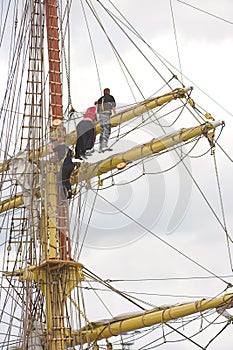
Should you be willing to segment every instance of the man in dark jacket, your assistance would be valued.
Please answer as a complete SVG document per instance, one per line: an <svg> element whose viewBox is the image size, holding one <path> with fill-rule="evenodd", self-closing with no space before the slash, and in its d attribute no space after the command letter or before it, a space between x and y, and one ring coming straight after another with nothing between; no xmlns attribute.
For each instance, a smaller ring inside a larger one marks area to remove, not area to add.
<svg viewBox="0 0 233 350"><path fill-rule="evenodd" d="M110 93L110 89L106 87L103 91L104 95L98 99L97 110L98 115L99 113L100 129L100 143L99 152L103 152L109 149L108 146L108 142L111 132L111 127L110 120L112 113L116 113L115 112L116 103L114 98Z"/></svg>
<svg viewBox="0 0 233 350"><path fill-rule="evenodd" d="M67 199L73 198L72 197L72 193L70 179L71 174L74 169L75 166L72 161L72 152L70 148L64 144L58 144L57 146L53 148L53 152L57 152L58 159L61 164L60 174L61 180L62 193L61 194L62 199L68 198Z"/></svg>

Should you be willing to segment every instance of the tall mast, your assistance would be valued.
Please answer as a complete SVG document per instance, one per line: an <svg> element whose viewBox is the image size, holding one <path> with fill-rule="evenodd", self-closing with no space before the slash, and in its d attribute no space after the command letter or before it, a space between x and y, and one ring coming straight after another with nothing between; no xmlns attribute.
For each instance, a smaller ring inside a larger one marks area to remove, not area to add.
<svg viewBox="0 0 233 350"><path fill-rule="evenodd" d="M47 0L45 3L46 21L47 41L49 65L49 81L50 103L51 128L50 139L52 143L55 142L58 144L64 144L66 139L66 131L62 124L63 115L62 100L61 66L60 56L58 23L57 4L57 0ZM60 245L59 249L59 253L57 256L57 248L51 249L50 258L70 259L70 246L68 210L67 204L62 206L57 203L61 200L61 192L59 184L60 181L59 168L56 163L50 162L48 172L49 175L47 184L49 184L45 194L48 198L47 203L53 203L57 209L55 214L49 213L49 221L52 225L51 230L53 238L51 238L53 247L55 246L57 231L59 229L59 241ZM53 226L56 221L58 228ZM51 207L47 209L51 212Z"/></svg>
<svg viewBox="0 0 233 350"><path fill-rule="evenodd" d="M61 169L64 159L59 162L51 147L76 145L76 130L67 135L63 118L64 89L62 75L63 70L61 36L65 20L69 18L70 7L61 8L65 4L70 5L70 1L62 0L39 0L21 1L17 0L14 5L15 17L14 39L10 45L14 49L10 55L18 59L14 62L10 61L8 89L10 98L3 103L8 118L4 119L2 135L6 134L6 144L2 152L4 161L0 164L1 190L0 215L7 210L7 215L2 215L1 226L6 238L0 243L4 247L2 271L1 296L4 304L0 313L2 347L6 349L37 350L69 350L79 348L98 350L100 341L105 339L108 350L112 349L109 338L158 324L162 324L197 313L201 316L205 310L216 308L219 313L233 305L233 293L207 300L203 299L179 305L163 306L130 314L126 314L96 322L89 320L97 310L94 298L89 302L89 289L96 290L97 298L103 292L91 287L92 281L102 283L129 301L133 299L86 271L87 279L83 286L85 268L75 260L80 242L75 236L70 234L69 214L77 212L77 224L72 227L82 235L85 227L85 239L90 220L94 217L88 216L88 226L85 221L86 191L97 182L101 187L108 171L113 179L117 173L132 166L132 162L147 159L192 139L205 136L213 147L215 129L223 123L210 120L200 125L180 130L162 137L110 156L100 155L99 161L83 162L72 174L71 181L75 197L70 206L63 194L61 183ZM189 104L194 107L188 90L182 83L182 88L173 90L120 111L111 118L111 126L116 127L159 106L165 106L177 98L184 105ZM96 123L95 128L96 135L100 132L100 123ZM18 22L20 11L22 11L22 22L19 29ZM24 110L21 104L26 87ZM130 72L124 64L126 78ZM28 71L24 68L29 57ZM123 130L119 130L119 137L123 136ZM12 128L8 134L9 124ZM76 220L75 213L71 219Z"/></svg>
<svg viewBox="0 0 233 350"><path fill-rule="evenodd" d="M48 50L49 64L49 74L50 96L50 102L52 121L52 126L56 127L56 126L60 125L63 118L62 96L61 71L61 63L60 58L59 39L58 22L57 7L57 0L45 0L46 17L47 39Z"/></svg>
<svg viewBox="0 0 233 350"><path fill-rule="evenodd" d="M116 154L98 162L89 164L88 162L83 163L78 170L73 171L73 182L77 184L83 181L88 181L97 176L99 177L103 174L118 168L118 164L124 163L127 167L127 163L156 154L166 149L170 149L176 145L181 144L186 141L202 135L206 136L211 145L213 141L213 132L215 128L221 125L225 125L223 121L210 121L195 127L184 129L184 128L170 135L159 138L133 148L124 152ZM0 213L10 209L20 207L23 203L23 198L22 194L19 194L9 200L6 200L0 203Z"/></svg>
<svg viewBox="0 0 233 350"><path fill-rule="evenodd" d="M60 171L61 165L57 160L53 161L54 157L50 158L45 167L44 182L42 188L42 201L44 204L42 208L41 240L43 255L42 262L38 265L31 268L32 278L35 281L45 297L45 304L46 326L45 339L46 349L51 350L61 350L66 348L68 343L72 343L71 329L69 312L67 306L67 298L74 287L76 287L82 277L81 272L82 266L75 262L71 261L70 235L69 226L69 210L67 200L61 201L61 180ZM66 131L62 124L63 113L62 104L61 65L60 59L59 38L57 4L57 0L45 0L47 38L49 65L50 114L51 120L50 140L52 144L65 144L66 136Z"/></svg>

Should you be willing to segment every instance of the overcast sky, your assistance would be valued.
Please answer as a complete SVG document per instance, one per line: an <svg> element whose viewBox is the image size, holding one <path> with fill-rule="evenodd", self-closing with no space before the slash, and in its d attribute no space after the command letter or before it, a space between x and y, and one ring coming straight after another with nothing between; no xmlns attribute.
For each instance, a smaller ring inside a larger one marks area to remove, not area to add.
<svg viewBox="0 0 233 350"><path fill-rule="evenodd" d="M104 201L97 203L95 217L91 223L86 243L93 246L84 248L80 260L97 274L107 279L127 279L208 276L209 274L161 242L153 234L157 235L217 275L231 275L226 238L223 230L194 184L189 202L182 196L182 191L190 191L189 182L190 178L179 169L152 180L149 176L146 181L131 185L128 189L113 188L107 192L107 197L114 205L125 204L124 209L153 232L147 234L135 224L129 223L124 215L119 218L109 204L103 210ZM192 96L196 102L208 111L217 119L224 119L226 124L219 142L229 156L233 157L232 144L232 83L233 73L232 66L233 56L232 41L233 27L229 22L233 22L233 3L229 1L189 1L188 3L213 15L209 15L176 1L171 1L174 20L173 24L170 1L146 0L142 6L142 1L118 1L114 2L151 46L171 63L171 69L176 73L181 69L185 86L195 86ZM180 280L174 282L124 283L114 285L125 290L159 294L150 297L143 295L139 296L155 305L176 303L191 299L187 296L195 298L214 296L224 291L226 285L217 279L193 280L187 282ZM213 159L209 153L204 157L191 160L192 174L221 219L220 203ZM233 190L232 185L232 162L217 147L216 156L219 169L227 224L231 235L232 219L231 206ZM132 102L131 98L118 82L118 77L111 71L110 75L106 76L103 82L104 87L109 85L118 102ZM183 218L173 232L168 233L168 225L179 197L180 204L187 203ZM222 348L229 350L231 346L231 326L213 342L209 348L215 350ZM144 77L142 84L146 97L156 91L156 77ZM198 347L188 342L173 344L162 345L164 349L194 349ZM216 332L215 327L204 335L202 340L196 339L204 347ZM129 306L121 308L118 303L114 303L113 315L126 311ZM125 49L125 56L133 61L136 57ZM201 154L207 144L203 142L196 154ZM126 240L129 244L122 244L122 236L127 235L127 227L129 232ZM154 161L151 166L158 169L162 164ZM147 213L147 225L143 222L145 213ZM128 138L129 145L138 143ZM141 238L134 241L136 231ZM83 100L89 104L82 89ZM123 175L121 181L127 180L127 175ZM174 33L174 23L176 32L177 48ZM89 93L95 89L89 85ZM143 71L142 67L139 63L138 70ZM144 133L151 134L147 128ZM187 126L183 118L183 127ZM152 199L148 193L152 193ZM119 235L115 232L119 229Z"/></svg>
<svg viewBox="0 0 233 350"><path fill-rule="evenodd" d="M197 188L181 165L167 173L155 177L148 175L129 185L122 185L141 173L141 164L130 172L125 172L115 178L118 185L100 193L104 198L113 203L113 207L103 199L98 197L84 247L79 261L103 279L153 279L202 276L210 279L193 279L186 281L181 279L173 281L127 282L113 284L116 288L139 293L151 293L155 295L134 295L154 305L171 304L208 297L212 297L224 291L227 285L218 279L161 241L158 237L217 275L232 275L228 254L226 236L221 226ZM188 86L194 86L193 97L198 105L202 106L216 118L225 120L226 125L218 141L229 157L233 158L232 136L233 128L232 112L233 50L233 0L188 0L185 4L175 0L115 0L114 5L121 11L149 45L166 60L166 64ZM88 39L77 26L82 20L74 1L74 6L71 42L71 90L72 102L77 111L82 111L96 100L101 94L90 48L87 44ZM96 52L102 88L109 86L119 106L136 102L126 84L122 83L119 68L115 68L115 62L105 46L102 34L96 31L92 33ZM185 163L200 187L204 192L222 222L221 207L213 158L209 153L203 157L187 159ZM152 96L162 84L162 80L155 74L151 74L147 65L143 66L141 61L123 38L119 37L113 25L110 31L115 42L120 38L119 49L124 60L131 67L145 98ZM217 146L216 155L227 226L232 237L233 219L232 215L233 179L232 161ZM159 136L159 130L145 127L143 131L132 133L119 144L114 146L114 151L125 149ZM230 350L232 346L232 327L230 326L209 346L211 350ZM137 309L129 304L105 293L106 306L110 307L113 315ZM173 154L164 160L154 159L146 164L147 172L159 171L168 165L177 161L177 156ZM98 319L102 312L102 306L100 301L86 297L89 302L88 310L91 319ZM220 323L196 339L203 347L224 325ZM196 349L197 345L187 342L163 344L162 349ZM193 154L198 156L209 148L205 139ZM196 126L195 121L184 117L179 127ZM95 198L95 192L89 191L87 202L90 209ZM117 206L125 211L129 217L117 213ZM136 101L142 100L142 96L135 90ZM0 58L2 67L6 59L4 53ZM96 153L91 160L99 160L101 156ZM195 329L197 333L201 326L200 320ZM72 215L71 220L74 225L76 217ZM165 69L157 62L165 75ZM174 333L170 340L177 338ZM152 335L149 339L153 340L156 336ZM170 128L170 132L178 127ZM138 226L137 222L146 227ZM232 281L232 277L225 280ZM193 327L190 334L194 333Z"/></svg>

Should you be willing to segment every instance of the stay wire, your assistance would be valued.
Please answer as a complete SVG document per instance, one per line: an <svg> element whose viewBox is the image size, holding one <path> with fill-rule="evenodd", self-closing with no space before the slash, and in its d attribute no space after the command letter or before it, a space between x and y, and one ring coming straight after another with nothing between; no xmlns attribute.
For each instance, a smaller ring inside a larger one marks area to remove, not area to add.
<svg viewBox="0 0 233 350"><path fill-rule="evenodd" d="M204 327L201 325L201 329L190 336L189 335L189 340L194 337L200 334L200 330L202 332L206 330L208 328L214 324L220 324L215 322L220 316L220 315L217 316L214 320L214 321L209 322L207 318L207 316L209 316L214 312L211 310L209 310L205 312L200 312L200 316L195 319L191 319L190 322L191 323L193 321L199 319L197 318L201 318L201 321L202 323L204 319L208 324ZM166 341L169 342L177 342L177 340L173 340L175 341ZM202 348L205 350L206 350L206 347ZM164 323L167 325L168 327L168 323ZM182 325L178 328L180 328L184 325ZM187 322L186 325L188 324ZM181 341L183 340L178 340ZM223 323L222 321L221 323Z"/></svg>
<svg viewBox="0 0 233 350"><path fill-rule="evenodd" d="M154 281L158 281L158 282L162 281L166 281L187 280L187 281L192 280L198 279L202 280L206 279L210 279L217 278L214 276L195 276L191 277L179 277L155 278L151 278L133 279L107 279L106 282L114 283L119 282L141 282L144 281L142 282L150 281L148 282ZM219 275L220 277L225 278L233 278L233 276L231 275Z"/></svg>
<svg viewBox="0 0 233 350"><path fill-rule="evenodd" d="M182 336L183 337L188 340L192 343L196 345L198 347L204 350L206 349L204 348L199 344L192 339L181 332L177 329L173 327L167 322L165 322L165 325L170 328L175 332Z"/></svg>
<svg viewBox="0 0 233 350"><path fill-rule="evenodd" d="M139 299L131 297L112 286L110 284L103 280L91 271L85 267L83 270L89 278L90 277L91 277L97 281L113 291L133 304L142 310L146 311L144 310L147 310L140 305L131 299ZM140 302L145 302L140 300Z"/></svg>
<svg viewBox="0 0 233 350"><path fill-rule="evenodd" d="M180 161L177 163L175 164L180 164L178 163L182 162L187 171L200 192L202 196L205 200L207 204L213 213L217 220L220 224L224 231L225 233L226 231L223 224L221 222L213 208L209 202L201 189L192 175L186 166L182 161L189 155L194 148L196 144L191 148L191 149L184 157L180 157L175 149L180 148L180 146L178 146L173 148L176 152L177 154L180 158ZM169 168L160 172L153 173L149 172L146 174L156 174L163 173L172 169L175 166L173 166ZM164 151L159 154L159 155L165 153L169 151L167 150ZM136 164L132 165L130 168L142 161L141 160ZM123 171L129 170L128 169L128 168L124 170ZM192 140L189 143L194 141ZM220 135L222 131L223 130L221 130ZM154 155L150 156L153 157ZM141 176L137 177L140 178ZM108 177L104 178L107 179ZM200 138L197 140L198 141ZM218 137L219 139L219 136ZM187 142L186 143L187 145Z"/></svg>
<svg viewBox="0 0 233 350"><path fill-rule="evenodd" d="M99 69L97 61L97 56L96 58L95 50L93 42L91 33L90 28L87 17L83 3L83 0L81 0L81 3L83 14L87 29L90 43L92 52L95 65L96 69L96 73L97 75L98 81L100 92L101 95L103 89L102 88L101 82ZM88 5L89 7L91 6L89 5ZM94 11L93 8L92 11Z"/></svg>
<svg viewBox="0 0 233 350"><path fill-rule="evenodd" d="M156 327L154 326L149 328L149 330L147 329L143 329L137 330L133 332L127 334L127 337L125 334L124 338L124 342L127 344L128 342L132 342L134 343L147 336L152 334L154 331L160 327L160 325L156 325ZM118 340L112 342L114 346L114 350L117 346L121 345L121 342Z"/></svg>
<svg viewBox="0 0 233 350"><path fill-rule="evenodd" d="M78 205L75 207L76 206L72 205L72 210L73 211L74 211L76 207L76 211L73 216L73 212L72 211L71 216L73 217L77 217L78 221L77 219L78 225L76 226L75 224L74 227L76 229L73 233L75 243L76 251L77 252L79 257L80 257L81 251L83 247L84 243L84 240L81 244L80 241L80 234L86 210L87 204L87 191L85 192L82 191L83 185L83 183L81 183L79 187L78 201ZM83 198L84 194L85 196L84 201ZM79 247L81 247L80 250L79 252Z"/></svg>
<svg viewBox="0 0 233 350"><path fill-rule="evenodd" d="M229 236L227 228L225 212L224 208L223 199L220 183L219 173L218 170L216 157L215 153L215 151L213 155L215 171L217 183L218 190L220 203L222 214L223 224L225 233L226 233L227 246L228 254L231 270L232 272L233 270L233 265L232 260L230 247ZM232 244L232 239L231 242Z"/></svg>
<svg viewBox="0 0 233 350"><path fill-rule="evenodd" d="M183 85L183 78L182 73L181 60L179 51L178 40L176 27L174 15L172 4L172 0L170 0L170 6L172 19L174 35L175 39L177 53L179 65L179 69L181 74L181 81Z"/></svg>
<svg viewBox="0 0 233 350"><path fill-rule="evenodd" d="M220 331L210 340L204 348L205 349L207 349L208 346L222 333L231 323L229 320Z"/></svg>
<svg viewBox="0 0 233 350"><path fill-rule="evenodd" d="M113 50L119 65L124 76L128 86L130 90L134 100L136 103L136 97L130 84L129 78L127 76L124 70L125 68L126 71L131 79L138 90L141 96L144 98L143 94L139 87L139 86L136 82L136 81L123 60L122 59L120 54L119 53L113 45L113 43L111 43L112 47ZM108 14L108 16L110 12L102 5L102 2L101 5ZM98 18L98 20L100 24L100 20ZM111 17L114 22L116 23L113 19L112 17ZM106 32L104 29L105 34L106 36ZM102 29L103 28L102 26L102 22L101 25ZM120 129L120 124L119 127ZM123 66L124 68L123 70Z"/></svg>
<svg viewBox="0 0 233 350"><path fill-rule="evenodd" d="M83 240L79 250L78 259L79 260L84 244L84 242L88 232L90 222L92 218L92 216L94 209L96 200L98 193L98 188L97 188L94 199L92 204L91 211L89 215L88 220L84 234Z"/></svg>
<svg viewBox="0 0 233 350"><path fill-rule="evenodd" d="M136 295L145 296L143 295L150 296L171 297L174 298L191 298L192 300L195 299L207 299L211 298L210 296L202 295L197 295L177 294L162 293L144 292L137 291L137 292L130 290L132 291L127 290L123 289L125 290L121 290L121 292L132 297L133 295ZM98 291L109 292L109 289L103 289L95 287L89 287L91 288L83 287L81 288L95 291L94 290ZM145 302L140 299L136 297L133 297L135 299L148 305L152 307L157 307L157 306L151 303ZM144 288L145 288L144 284L143 287Z"/></svg>
<svg viewBox="0 0 233 350"><path fill-rule="evenodd" d="M165 337L169 335L170 335L175 331L170 331L168 332L162 336L161 336L155 340L154 340L149 343L148 343L144 346L138 349L141 350L150 350L158 347L164 344L161 344L151 347L148 348L148 345L151 345L156 342L162 339L164 339L164 335ZM177 329L183 328L184 330L184 327L189 325L193 322L197 321L201 318L203 317L203 312L202 314L198 314L198 316L191 318L193 319L189 319L185 322L182 322L182 323ZM208 324L202 331L208 328L209 326ZM199 331L193 335L192 336L192 337L200 333L199 332ZM209 313L206 310L205 314ZM167 325L167 323L164 324ZM167 342L166 339L165 342ZM186 318L187 320L187 317Z"/></svg>
<svg viewBox="0 0 233 350"><path fill-rule="evenodd" d="M228 286L232 284L226 281L221 277L217 275L209 269L205 267L187 255L177 248L173 246L168 242L164 239L160 237L144 225L136 220L131 216L116 206L105 198L100 194L98 194L100 198L106 202L110 205L115 209L116 209L129 219L134 222L139 226L145 230L149 233L154 237L161 241L162 243L166 245L170 248L175 251L179 254L184 257L191 262L207 272L211 275L216 277L216 278L220 280ZM96 191L92 189L93 193L94 192Z"/></svg>
<svg viewBox="0 0 233 350"><path fill-rule="evenodd" d="M178 116L173 120L173 122L168 125L163 125L159 120L164 118L164 114L158 117L157 115L159 111L166 107L167 103L164 105L160 106L160 107L156 112L150 111L148 111L142 114L147 114L147 116L137 125L132 128L128 131L124 132L120 137L119 134L119 128L116 140L110 145L113 146L121 139L122 139L128 135L132 132L141 128L151 123L152 123L160 127L164 134L166 134L166 130L165 129L170 127L174 125L174 124L180 117L184 110L187 106L187 102L169 112L170 113L171 113L179 109L181 109ZM121 125L121 130L125 127L129 126L129 125L134 121L130 120L126 123L125 123L123 127ZM155 120L152 119L155 118Z"/></svg>
<svg viewBox="0 0 233 350"><path fill-rule="evenodd" d="M149 172L145 171L137 177L130 181L130 183L137 181L137 180L145 175L158 175L169 171L181 163L184 165L183 160L188 157L195 147L200 139L200 136L196 141L195 143L189 151L182 156L180 156L180 158L178 162L177 162L172 166L168 168L161 171L155 172ZM106 177L102 180L104 181L108 179L116 176L119 174L128 170L142 162L142 160L137 161L139 162L133 164L132 166L128 167L120 172L120 173L117 172ZM103 190L109 188L113 186L113 184L110 184L112 185L103 188L99 188L99 190ZM122 184L113 183L117 186L121 186L127 184L126 181ZM178 154L176 150L181 147L179 146L176 147L174 147L169 151L174 150L175 150L177 154ZM166 150L158 154L159 157L162 154L166 153L170 150ZM154 155L150 156L152 157L147 157L150 158L145 160L144 159L143 164L151 159ZM208 201L210 207L217 218L218 218L216 212L215 214L214 210ZM191 143L195 141L196 140L192 140L187 143Z"/></svg>
<svg viewBox="0 0 233 350"><path fill-rule="evenodd" d="M139 37L137 38L140 38L155 55L166 67L173 75L178 81L180 81L179 80L175 74L170 70L168 66L169 65L170 66L177 71L190 82L193 86L197 87L199 91L200 91L212 101L228 114L231 116L233 116L233 114L224 107L219 103L203 90L196 84L185 75L181 72L170 62L164 57L153 49L143 38L138 32L134 29L133 33ZM165 61L168 64L168 65L165 65ZM129 23L128 20L127 23ZM132 27L131 24L130 26ZM180 0L176 0L178 1ZM110 3L110 0L109 1Z"/></svg>
<svg viewBox="0 0 233 350"><path fill-rule="evenodd" d="M217 141L215 142L220 149L228 159L229 160L231 161L229 162L233 162L233 158L229 156L229 155Z"/></svg>
<svg viewBox="0 0 233 350"><path fill-rule="evenodd" d="M100 291L97 289L92 287L90 282L88 282L89 287L90 285L90 290L92 290L96 296L100 301L101 303L111 316L112 318L113 316L113 315L111 311L107 306L105 302L103 300L98 294L97 291Z"/></svg>
<svg viewBox="0 0 233 350"><path fill-rule="evenodd" d="M152 333L159 329L158 328L162 328L162 332L163 332L162 336L158 336L153 339L152 341L148 342L137 350L150 350L164 345L164 343L167 343L166 337L171 336L173 333L174 335L174 330L172 330L166 331L166 333L165 335L164 326L168 324L166 322L165 324L161 324L156 327L156 329L154 326L152 330L151 329L151 333ZM188 320L185 324L180 325L177 329L182 328L184 328L184 326L188 325L193 321ZM156 344L154 344L160 341L162 343ZM146 334L141 337L141 338L147 335L148 334ZM148 346L153 344L153 346L149 347ZM153 334L151 334L151 339L153 336ZM199 319L199 316L198 317Z"/></svg>
<svg viewBox="0 0 233 350"><path fill-rule="evenodd" d="M22 74L19 74L19 60L23 51L24 51L22 66L22 73L25 68L26 55L28 50L29 43L26 43L26 39L28 32L28 25L26 21L27 15L28 6L28 2L25 2L25 5L23 9L18 35L16 37L16 31L12 28L11 34L10 47L9 62L12 64L8 66L8 74L7 85L5 93L3 100L3 105L6 104L5 111L9 111L11 117L13 121L11 124L12 130L11 128L11 133L14 127L14 121L18 122L18 118L14 118L15 116L12 117L12 113L16 114L16 110L13 108L13 104L18 105L20 97L22 81ZM21 77L21 81L18 84L19 86L17 99L16 97L16 93L15 91L17 82L13 77ZM9 95L13 93L14 98L12 102ZM7 133L10 141L9 127L8 125ZM14 15L17 16L17 11L18 10L14 9ZM14 20L18 22L18 17ZM7 128L7 123L3 126ZM12 107L9 106L11 102ZM12 56L12 61L10 58ZM0 138L1 140L4 138Z"/></svg>
<svg viewBox="0 0 233 350"><path fill-rule="evenodd" d="M69 22L70 11L71 5L69 4L69 0L67 0L65 12L67 12L67 25L66 25L68 33L68 40L67 38L68 44L68 55L66 55L65 46L65 34L62 29L62 25L64 20L62 17L61 13L61 9L58 5L58 10L60 22L60 26L61 42L61 49L63 56L65 69L67 84L68 105L68 107L72 108L71 88L70 71L70 27Z"/></svg>
<svg viewBox="0 0 233 350"><path fill-rule="evenodd" d="M149 48L155 55L159 60L166 68L172 75L175 78L179 81L179 80L177 77L164 62L161 58L161 56L156 53L156 52L145 40L135 28L126 18L116 7L112 2L112 1L109 0L109 4L110 2L111 4L124 20L128 25L128 26L120 20L119 21L125 26ZM162 80L164 80L164 79L160 73L156 70L156 71ZM169 84L166 85L170 86ZM112 15L114 16L113 13Z"/></svg>
<svg viewBox="0 0 233 350"><path fill-rule="evenodd" d="M6 26L9 12L11 4L11 0L9 2L8 0L8 5L4 20L4 22L3 27L1 24L0 32L1 36L0 37L0 46L1 48L3 37L4 37L4 33L6 29ZM15 28L17 24L17 19L16 17L15 24ZM1 4L3 7L3 0ZM3 8L2 11L3 13Z"/></svg>
<svg viewBox="0 0 233 350"><path fill-rule="evenodd" d="M85 0L88 5L93 13L95 17L100 26L104 33L113 51L118 62L125 77L132 94L135 100L137 100L136 99L131 88L129 84L129 82L122 68L121 64L122 64L132 80L134 84L138 90L141 96L144 98L143 94L139 86L133 76L124 62L120 54L117 50L115 46L106 31L96 12L94 14L93 5L92 8L90 4L88 4L87 0ZM104 9L106 10L102 4L101 4ZM98 0L97 0L98 2L100 1Z"/></svg>
<svg viewBox="0 0 233 350"><path fill-rule="evenodd" d="M190 157L190 154L194 149L197 145L200 139L200 136L199 138L191 140L190 141L185 143L186 145L189 143L195 143L187 153L181 152L185 155L179 156L179 160L174 164L172 166L162 170L154 172L144 171L138 176L132 180L131 179L129 182L119 183L120 184L114 183L117 186L123 186L130 183L137 181L140 178L146 175L159 175L168 172L176 167L181 163L188 157ZM141 163L143 162L143 164L142 168L145 169L144 164L148 162L154 157L155 157L155 154L151 154L153 155L147 157L147 159L141 159L137 162L136 162L122 170L121 172L117 171L113 175L114 177L128 171L130 169L137 166ZM176 151L176 155L177 153L176 149L183 147L179 145L170 149L167 149L163 151L156 155L157 157L172 151ZM111 175L106 176L103 180L104 181L112 177L112 173ZM112 183L110 186L106 187L103 188L104 189L112 187ZM102 190L102 188L101 188L98 190Z"/></svg>
<svg viewBox="0 0 233 350"><path fill-rule="evenodd" d="M146 54L140 49L138 45L136 45L135 41L130 37L119 23L115 20L112 18L114 17L116 18L108 9L101 4L109 14L114 21L124 34L129 40L132 44L144 58L147 62L164 82L166 82L166 80L158 70L152 63L148 58ZM133 28L133 32L135 33L136 32ZM172 72L172 76L175 77L175 76ZM171 88L171 87L168 83L167 85ZM143 39L142 41L145 43ZM96 1L100 2L99 0ZM120 22L124 25L121 21ZM130 25L131 27L133 26L131 25Z"/></svg>
<svg viewBox="0 0 233 350"><path fill-rule="evenodd" d="M216 212L214 210L204 193L200 186L199 186L197 182L194 178L190 171L187 167L185 163L183 163L184 166L191 178L197 188L205 201L208 207L209 207L217 221L220 225L224 231L227 235L231 242L232 244L233 242L231 238L227 232L226 233L225 228L218 216Z"/></svg>
<svg viewBox="0 0 233 350"><path fill-rule="evenodd" d="M134 30L134 34L136 33L139 38L145 43L156 56L157 58L161 60L161 64L162 62L165 66L165 62L167 63L173 68L177 71L184 77L188 80L203 93L215 103L222 109L230 115L233 116L233 114L227 110L210 96L200 88L192 81L186 76L181 72L164 57L153 49L142 37L139 33ZM170 70L168 66L165 67L172 73L174 77L178 80L177 76ZM128 20L127 22L129 23ZM132 27L131 24L130 26Z"/></svg>
<svg viewBox="0 0 233 350"><path fill-rule="evenodd" d="M194 6L186 2L180 0L176 0L179 2L185 5L195 9L206 14L215 18L223 21L230 24L233 24L233 22L230 21L225 19L224 18L211 13L200 8Z"/></svg>

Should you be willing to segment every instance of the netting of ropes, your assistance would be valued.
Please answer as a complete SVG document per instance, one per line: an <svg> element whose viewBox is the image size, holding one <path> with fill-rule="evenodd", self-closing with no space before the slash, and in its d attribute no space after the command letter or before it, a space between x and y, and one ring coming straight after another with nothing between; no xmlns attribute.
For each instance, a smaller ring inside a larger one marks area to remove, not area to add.
<svg viewBox="0 0 233 350"><path fill-rule="evenodd" d="M177 168L181 167L206 204L219 229L224 233L230 269L232 272L231 236L228 231L218 167L217 156L213 155L212 175L216 178L218 199L222 211L217 211L190 170L189 160L208 157L210 153L209 142L199 137L181 146L176 146L157 155L128 164L126 168L120 171L116 169L101 176L102 186L97 178L93 178L90 183L83 182L73 186L76 194L70 204L70 217L72 228L71 237L74 260L81 260L84 247L95 245L92 235L107 229L91 223L96 221L96 213L108 204L109 212L117 213L116 218L112 225L116 225L123 220L133 223L132 230L136 231L136 238L149 234L155 241L159 241L167 250L174 252L197 267L199 271L207 273L206 279L212 278L220 281L219 295L231 285L230 275L224 276L216 273L162 237L141 217L136 215L123 206L128 203L125 198L115 204L108 197L111 191L127 191L127 185L133 191L152 191L147 182L153 181L156 186L163 186L166 174L172 174ZM111 1L86 1L79 2L79 12L83 19L92 56L90 60L95 65L92 74L95 78L95 91L102 92L105 73L101 65L101 49L96 48L96 42L107 42L108 51L112 53L120 76L124 78L122 86L128 89L127 99L132 101L118 106L117 112L131 107L144 100L153 98L178 86L183 87L184 77L180 68L176 70L150 46ZM4 45L3 40L10 14L14 17L10 43L10 54L7 60L12 63L8 69L8 81L1 109L1 139L0 143L1 163L13 158L18 152L22 142L21 133L22 125L27 124L25 111L22 107L25 91L24 73L28 57L29 43L30 1L24 1L20 19L19 3L15 1L15 7L10 8L10 2L2 9L5 19L1 26L1 45ZM123 152L126 147L132 147L173 131L183 125L206 122L206 110L197 104L190 105L189 95L186 99L180 99L148 112L113 129L111 135L110 143L114 150ZM154 301L149 303L144 280L138 279L143 291L128 290L128 280L123 280L123 288L116 288L87 269L85 272L87 280L73 291L67 311L76 327L90 326L88 301L94 295L97 303L104 309L104 316L113 317L113 313L110 309L111 301L105 302L105 295L110 291L114 293L113 302L118 298L123 299L126 304L132 304L135 309L144 310L157 306ZM220 319L220 315L215 316L211 310L195 316L191 316L183 320L176 321L124 336L119 340L112 342L114 348L125 347L133 342L144 343L137 349L152 349L168 343L188 341L199 348L206 349L215 337L211 335L207 344L203 347L194 339L200 331L209 330L210 326L217 324L223 328L229 325ZM73 132L83 112L77 108L79 102L75 89L72 56L72 28L71 22L72 1L60 2L58 7L62 50L61 55L63 71L64 101L64 124L68 132ZM26 243L29 238L26 233L27 229L27 219L18 224L16 219L24 217L25 208L14 209L9 213L1 213L3 263L1 271L11 271L12 265L18 262L17 268L23 268L25 261L41 254L39 247L40 242L35 243L31 251L31 245ZM20 306L25 290L20 296L17 291L21 284L9 276L10 287L6 286L2 278L2 298L5 302L1 308L2 319L7 329L2 343L3 348L9 345L8 337L12 332L16 339L9 344L12 346L20 342L21 327L18 318L19 307L11 306L10 311L6 305L11 298ZM129 41L134 51L146 65L145 71L149 70L153 83L150 88L141 87L142 78L138 77L135 67L131 68L132 56L128 57L120 49L113 41L107 29L109 22L113 32L118 29L122 37L121 42ZM18 182L12 179L4 170L1 174L1 202L22 192ZM42 131L38 140L34 139L34 145L36 149L49 143L47 100L44 96ZM38 320L42 325L44 318L42 294L32 285L32 291L36 296L34 306L36 316L36 308L41 310ZM168 293L171 298L197 298L210 297L203 295L191 295L185 292L181 294ZM45 95L47 91L48 71L40 80L41 91ZM221 146L220 131L216 138L216 147L226 154L230 163L232 159ZM155 207L155 220L159 220L164 202ZM72 106L78 110L77 119L69 118L68 112ZM12 249L14 240L18 242L17 250ZM13 226L10 237L7 236L10 224ZM174 36L176 37L175 19L173 16ZM195 322L197 325L195 331L189 325ZM97 25L100 29L96 41ZM84 80L80 86L86 87ZM165 195L161 189L161 199ZM155 299L160 293L154 293ZM98 137L95 144L98 148ZM95 160L94 155L90 162ZM41 21L42 28L45 23ZM179 48L177 43L178 56Z"/></svg>

